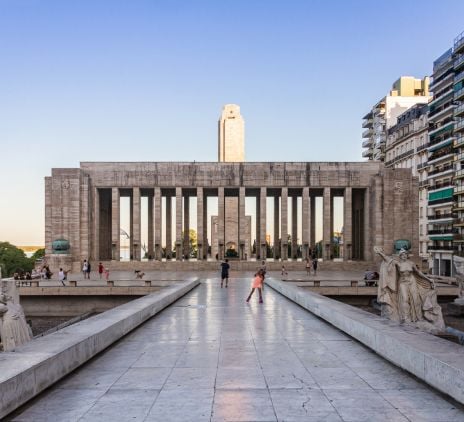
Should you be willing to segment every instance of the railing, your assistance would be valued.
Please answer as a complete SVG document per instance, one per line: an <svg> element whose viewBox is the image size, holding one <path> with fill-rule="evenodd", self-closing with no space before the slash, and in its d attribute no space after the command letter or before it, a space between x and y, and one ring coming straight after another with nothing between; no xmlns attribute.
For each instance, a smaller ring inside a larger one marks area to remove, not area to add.
<svg viewBox="0 0 464 422"><path fill-rule="evenodd" d="M421 163L417 165L417 170L420 170L429 166L429 163L427 162L423 163Z"/></svg>
<svg viewBox="0 0 464 422"><path fill-rule="evenodd" d="M366 129L366 130L362 132L362 138L371 137L369 136L373 133L372 129Z"/></svg>
<svg viewBox="0 0 464 422"><path fill-rule="evenodd" d="M457 214L455 213L446 213L444 214L427 216L428 220L431 221L442 219L448 219L457 217Z"/></svg>
<svg viewBox="0 0 464 422"><path fill-rule="evenodd" d="M446 143L446 141L454 140L453 139L452 133L451 135L446 138L439 137L435 139L429 141L429 147L442 143Z"/></svg>
<svg viewBox="0 0 464 422"><path fill-rule="evenodd" d="M445 102L437 107L430 111L428 115L429 121L434 117L445 111L446 111L451 107L453 107L453 100L451 97L450 100L447 102Z"/></svg>
<svg viewBox="0 0 464 422"><path fill-rule="evenodd" d="M431 251L441 250L448 251L454 251L455 249L455 247L454 246L450 246L444 245L445 246L435 245L430 245L429 247L428 245L428 250Z"/></svg>
<svg viewBox="0 0 464 422"><path fill-rule="evenodd" d="M454 194L458 194L457 195L464 193L464 186L455 186L454 189Z"/></svg>
<svg viewBox="0 0 464 422"><path fill-rule="evenodd" d="M442 229L430 229L426 232L430 235L451 235L456 234L458 233L458 229L455 229L451 227L450 228Z"/></svg>
<svg viewBox="0 0 464 422"><path fill-rule="evenodd" d="M372 140L368 139L370 140L366 140L362 143L362 147L364 148L368 148L371 147L373 143Z"/></svg>
<svg viewBox="0 0 464 422"><path fill-rule="evenodd" d="M454 187L454 183L450 182L439 182L429 186L429 191L434 190L435 190L448 187Z"/></svg>
<svg viewBox="0 0 464 422"><path fill-rule="evenodd" d="M461 71L461 72L456 75L455 74L454 80L455 85L460 80L464 78L464 71Z"/></svg>
<svg viewBox="0 0 464 422"><path fill-rule="evenodd" d="M462 88L457 91L455 91L454 96L454 98L455 100L460 98L460 97L464 96L464 88Z"/></svg>
<svg viewBox="0 0 464 422"><path fill-rule="evenodd" d="M463 30L454 40L454 51L457 51L464 43L464 32Z"/></svg>
<svg viewBox="0 0 464 422"><path fill-rule="evenodd" d="M417 147L416 151L419 152L429 147L430 145L431 144L427 143L422 145L418 147Z"/></svg>
<svg viewBox="0 0 464 422"><path fill-rule="evenodd" d="M429 185L429 181L427 180L423 180L425 181L420 181L419 184L419 188L423 188L428 186Z"/></svg>
<svg viewBox="0 0 464 422"><path fill-rule="evenodd" d="M464 103L461 104L454 108L454 115L457 116L463 113L464 113Z"/></svg>
<svg viewBox="0 0 464 422"><path fill-rule="evenodd" d="M464 136L462 135L460 136L458 136L454 141L454 147L456 148L462 146L460 145L464 145Z"/></svg>
<svg viewBox="0 0 464 422"><path fill-rule="evenodd" d="M455 69L457 69L463 62L464 64L464 54L460 56L455 60L454 65Z"/></svg>
<svg viewBox="0 0 464 422"><path fill-rule="evenodd" d="M458 130L464 129L464 119L461 119L457 124L456 122L454 129L456 131L460 131Z"/></svg>
<svg viewBox="0 0 464 422"><path fill-rule="evenodd" d="M429 177L430 175L434 175L440 173L442 173L451 170L455 169L453 165L450 166L447 166L433 170L429 171L428 173Z"/></svg>

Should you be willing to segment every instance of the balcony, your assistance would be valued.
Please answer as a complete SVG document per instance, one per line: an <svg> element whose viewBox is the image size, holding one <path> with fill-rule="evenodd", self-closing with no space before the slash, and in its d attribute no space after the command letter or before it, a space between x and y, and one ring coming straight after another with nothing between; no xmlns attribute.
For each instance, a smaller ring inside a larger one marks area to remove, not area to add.
<svg viewBox="0 0 464 422"><path fill-rule="evenodd" d="M456 100L456 101L464 98L464 88L462 88L454 92L454 100Z"/></svg>
<svg viewBox="0 0 464 422"><path fill-rule="evenodd" d="M428 251L454 251L455 249L455 247L450 245L429 245L428 247Z"/></svg>
<svg viewBox="0 0 464 422"><path fill-rule="evenodd" d="M434 229L428 229L427 233L429 234L427 235L453 235L458 233L458 229L451 227L444 227L446 228Z"/></svg>
<svg viewBox="0 0 464 422"><path fill-rule="evenodd" d="M454 186L454 194L456 195L460 195L464 194L464 185L462 186Z"/></svg>
<svg viewBox="0 0 464 422"><path fill-rule="evenodd" d="M428 162L424 162L424 163L417 164L417 170L421 170L424 169L429 166L429 163Z"/></svg>
<svg viewBox="0 0 464 422"><path fill-rule="evenodd" d="M464 115L464 103L461 103L461 104L454 108L454 116L457 117L463 115Z"/></svg>
<svg viewBox="0 0 464 422"><path fill-rule="evenodd" d="M454 84L456 84L460 81L464 79L464 71L461 71L461 72L455 75L454 80Z"/></svg>
<svg viewBox="0 0 464 422"><path fill-rule="evenodd" d="M458 179L464 177L464 170L462 169L458 170L454 173L454 179Z"/></svg>
<svg viewBox="0 0 464 422"><path fill-rule="evenodd" d="M428 206L433 206L446 204L454 202L452 197L444 197L446 198L441 198L433 200L429 200L428 202Z"/></svg>
<svg viewBox="0 0 464 422"><path fill-rule="evenodd" d="M454 63L454 67L455 71L462 67L464 64L464 53L457 58L456 59Z"/></svg>
<svg viewBox="0 0 464 422"><path fill-rule="evenodd" d="M460 136L458 136L454 141L454 148L458 148L462 146L464 146L464 136L462 135Z"/></svg>
<svg viewBox="0 0 464 422"><path fill-rule="evenodd" d="M464 210L464 202L462 201L459 201L455 202L453 206L453 210L458 211Z"/></svg>
<svg viewBox="0 0 464 422"><path fill-rule="evenodd" d="M438 182L432 185L429 185L429 193L432 191L442 189L442 188L455 187L454 183L452 182Z"/></svg>
<svg viewBox="0 0 464 422"><path fill-rule="evenodd" d="M369 150L363 151L362 156L362 157L367 158L372 158L373 156L373 150L371 149L367 149Z"/></svg>
<svg viewBox="0 0 464 422"><path fill-rule="evenodd" d="M367 138L371 137L372 134L373 136L373 130L370 128L363 131L362 136L362 138Z"/></svg>
<svg viewBox="0 0 464 422"><path fill-rule="evenodd" d="M453 222L453 226L461 227L464 226L464 218L456 218Z"/></svg>
<svg viewBox="0 0 464 422"><path fill-rule="evenodd" d="M451 96L452 96L454 91L451 84L451 87L447 87L446 91L444 91L437 93L435 98L429 103L429 107L435 107L439 104L445 103L447 99Z"/></svg>
<svg viewBox="0 0 464 422"><path fill-rule="evenodd" d="M454 41L454 53L456 54L464 51L464 31L456 37Z"/></svg>
<svg viewBox="0 0 464 422"><path fill-rule="evenodd" d="M369 140L364 140L362 144L362 147L365 148L371 148L373 145L373 143L371 139L367 139Z"/></svg>
<svg viewBox="0 0 464 422"><path fill-rule="evenodd" d="M416 151L419 152L423 150L428 148L430 145L431 144L427 143L422 145L418 147L417 147Z"/></svg>
<svg viewBox="0 0 464 422"><path fill-rule="evenodd" d="M453 219L457 217L457 213L442 213L444 214L439 214L427 216L427 219L430 221L442 220L449 219Z"/></svg>
<svg viewBox="0 0 464 422"><path fill-rule="evenodd" d="M448 100L429 111L428 118L429 122L432 122L437 121L443 118L447 113L451 113L452 112L454 107L453 102L453 98L449 98Z"/></svg>
<svg viewBox="0 0 464 422"><path fill-rule="evenodd" d="M362 124L362 127L365 128L371 128L373 125L373 119L371 118L367 119L365 119Z"/></svg>
<svg viewBox="0 0 464 422"><path fill-rule="evenodd" d="M424 188L428 186L430 182L427 180L422 180L424 181L420 181L419 184L419 188Z"/></svg>
<svg viewBox="0 0 464 422"><path fill-rule="evenodd" d="M460 132L464 130L464 119L461 119L460 121L455 124L454 128L454 132Z"/></svg>

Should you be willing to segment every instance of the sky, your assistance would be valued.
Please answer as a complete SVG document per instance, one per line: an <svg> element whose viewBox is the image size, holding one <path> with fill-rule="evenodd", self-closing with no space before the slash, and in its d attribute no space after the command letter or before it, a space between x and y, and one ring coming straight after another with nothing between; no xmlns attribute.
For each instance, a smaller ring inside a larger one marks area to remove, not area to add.
<svg viewBox="0 0 464 422"><path fill-rule="evenodd" d="M217 123L223 104L238 103L245 121L246 161L361 161L362 118L374 103L389 91L393 82L401 75L423 77L432 73L432 61L453 45L453 40L464 28L464 2L460 0L427 1L419 0L376 2L360 0L252 1L104 0L0 0L0 241L6 240L18 245L44 245L44 179L55 167L78 167L81 161L217 161Z"/></svg>

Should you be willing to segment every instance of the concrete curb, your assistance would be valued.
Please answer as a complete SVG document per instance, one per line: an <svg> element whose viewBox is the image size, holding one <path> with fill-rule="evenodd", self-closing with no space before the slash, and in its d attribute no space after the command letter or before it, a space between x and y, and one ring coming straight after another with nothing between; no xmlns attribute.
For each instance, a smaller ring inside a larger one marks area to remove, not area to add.
<svg viewBox="0 0 464 422"><path fill-rule="evenodd" d="M192 278L186 281L165 288L161 290L112 309L103 313L65 328L47 336L35 339L13 352L0 353L0 419L13 411L100 352L200 284L199 278Z"/></svg>
<svg viewBox="0 0 464 422"><path fill-rule="evenodd" d="M389 361L414 375L428 384L464 404L464 347L421 331L412 327L404 326L343 303L271 278L267 278L266 283L281 294L359 341Z"/></svg>

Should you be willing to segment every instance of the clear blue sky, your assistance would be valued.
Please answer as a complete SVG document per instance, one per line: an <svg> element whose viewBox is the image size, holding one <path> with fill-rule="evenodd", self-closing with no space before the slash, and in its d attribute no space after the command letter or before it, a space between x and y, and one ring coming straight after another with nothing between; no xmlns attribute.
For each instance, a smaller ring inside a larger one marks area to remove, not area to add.
<svg viewBox="0 0 464 422"><path fill-rule="evenodd" d="M431 74L433 60L452 45L454 37L464 30L464 4L463 0L374 2L370 1L206 1L0 0L0 140L1 150L0 185L0 239L19 244L43 244L44 176L49 176L51 167L77 167L80 161L183 161L215 161L217 156L217 121L224 103L239 103L246 123L246 157L248 161L357 161L361 159L361 120L372 104L388 91L399 75L425 76Z"/></svg>

